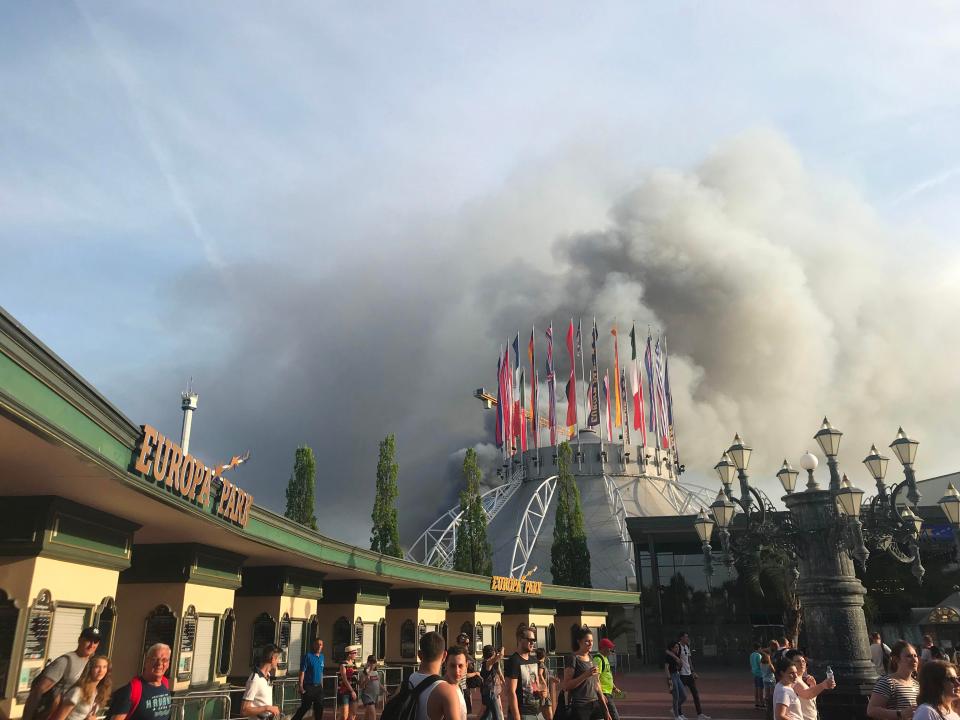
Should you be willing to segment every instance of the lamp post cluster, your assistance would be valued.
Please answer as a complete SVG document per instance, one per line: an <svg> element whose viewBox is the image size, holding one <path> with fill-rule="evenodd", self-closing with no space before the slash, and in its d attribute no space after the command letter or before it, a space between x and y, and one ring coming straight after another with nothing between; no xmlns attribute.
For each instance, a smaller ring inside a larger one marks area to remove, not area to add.
<svg viewBox="0 0 960 720"><path fill-rule="evenodd" d="M877 494L864 503L865 493L840 472L837 458L842 434L825 419L814 437L826 458L829 471L829 487L821 488L814 474L819 464L817 456L807 451L798 462L807 475L805 490L795 493L799 473L786 459L776 474L786 494L783 498L788 510L778 512L761 492L751 486L747 473L752 449L737 435L715 467L722 486L709 511L702 508L693 522L704 552L704 568L709 577L712 571L713 554L711 540L715 527L719 532L723 562L730 566L759 547L780 547L791 565L796 594L803 609L808 653L815 668L833 667L837 675L838 689L823 696L820 705L822 719L864 717L866 702L875 679L863 610L864 587L856 577L853 560L864 566L869 555L867 546L912 566L912 572L919 582L923 576L919 545L922 521L916 510L920 500L913 468L918 444L900 429L890 446L903 468L904 480L888 489L884 481L889 460L873 446L863 462L877 485ZM960 493L951 485L939 504L955 531L955 537L960 536ZM734 478L739 480L739 498L733 491Z"/></svg>

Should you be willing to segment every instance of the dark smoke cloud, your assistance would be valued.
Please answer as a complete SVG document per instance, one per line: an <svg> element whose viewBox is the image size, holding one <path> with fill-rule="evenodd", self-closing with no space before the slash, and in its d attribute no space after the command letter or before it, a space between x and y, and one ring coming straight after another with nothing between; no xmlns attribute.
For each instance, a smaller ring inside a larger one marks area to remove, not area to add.
<svg viewBox="0 0 960 720"><path fill-rule="evenodd" d="M569 317L599 318L602 364L611 362L609 326L618 318L625 358L627 323L667 332L679 439L691 480L714 483L709 471L737 430L756 448L752 470L773 491L773 474L784 456L793 460L815 444L811 439L824 413L844 432L842 465L862 487L870 487L858 464L874 440L884 448L901 424L922 442L918 462L922 476L956 469L951 437L951 406L958 396L956 258L927 256L923 241L886 226L854 187L808 170L789 143L771 132L754 132L728 143L693 170L657 170L628 185L625 171L612 166L606 183L581 182L582 156L562 159L516 176L499 192L450 217L413 222L413 227L357 242L357 252L328 266L321 238L278 245L268 261L240 261L184 278L174 292L181 300L164 319L169 331L189 307L191 319L179 358L164 363L160 382L127 406L166 423L168 431L180 426L175 393L191 374L201 396L192 446L212 462L250 447L254 459L235 476L261 503L280 511L296 445L306 442L317 452L319 483L318 518L323 533L361 544L368 542L378 440L394 431L399 449L402 533L406 542L457 500L464 447L477 446L492 485L497 454L490 446L493 416L471 397L475 387L493 388L497 348L519 329L523 346L536 322L540 366L544 357L542 327L554 320L560 375L567 369L562 340Z"/></svg>

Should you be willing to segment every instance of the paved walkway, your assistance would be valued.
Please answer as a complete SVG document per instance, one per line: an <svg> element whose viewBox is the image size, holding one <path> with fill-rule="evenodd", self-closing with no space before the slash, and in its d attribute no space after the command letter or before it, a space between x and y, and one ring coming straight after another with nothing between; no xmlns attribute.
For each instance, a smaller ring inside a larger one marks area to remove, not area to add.
<svg viewBox="0 0 960 720"><path fill-rule="evenodd" d="M705 668L700 674L697 683L704 713L717 720L764 720L764 711L753 708L753 685L749 669L739 672L732 672L728 670ZM626 697L616 701L622 720L654 719L671 719L671 697L667 690L666 678L662 672L644 670L630 673L618 673L616 679L617 685L626 692ZM696 715L692 699L688 697L683 706L686 717L693 719Z"/></svg>

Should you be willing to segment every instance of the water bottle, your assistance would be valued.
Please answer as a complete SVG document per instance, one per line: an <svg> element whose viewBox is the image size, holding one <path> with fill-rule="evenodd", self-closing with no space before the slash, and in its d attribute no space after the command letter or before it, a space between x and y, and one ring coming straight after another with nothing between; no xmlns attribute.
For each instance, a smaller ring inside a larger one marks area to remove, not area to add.
<svg viewBox="0 0 960 720"><path fill-rule="evenodd" d="M834 680L834 673L831 667L827 666L826 672L826 676L827 680L832 681Z"/></svg>

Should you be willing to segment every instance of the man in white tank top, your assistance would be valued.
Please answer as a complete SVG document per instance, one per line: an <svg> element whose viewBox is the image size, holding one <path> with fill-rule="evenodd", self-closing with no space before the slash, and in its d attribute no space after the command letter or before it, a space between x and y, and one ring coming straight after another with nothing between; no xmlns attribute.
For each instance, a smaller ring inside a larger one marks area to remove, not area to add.
<svg viewBox="0 0 960 720"><path fill-rule="evenodd" d="M458 687L442 680L443 666L446 655L442 636L436 632L427 632L420 638L419 649L420 666L417 671L411 674L408 681L413 689L432 675L442 676L421 692L418 701L417 720L466 720L463 697Z"/></svg>
<svg viewBox="0 0 960 720"><path fill-rule="evenodd" d="M447 720L467 720L468 710L466 699L460 687L461 680L466 677L468 669L468 662L465 647L458 645L448 649L444 667L444 678L448 683L457 687L460 692L460 704L461 714L456 718L447 718Z"/></svg>

